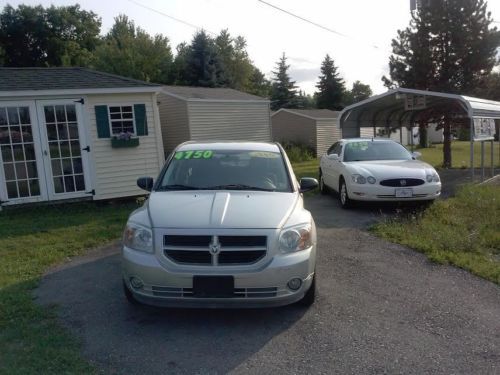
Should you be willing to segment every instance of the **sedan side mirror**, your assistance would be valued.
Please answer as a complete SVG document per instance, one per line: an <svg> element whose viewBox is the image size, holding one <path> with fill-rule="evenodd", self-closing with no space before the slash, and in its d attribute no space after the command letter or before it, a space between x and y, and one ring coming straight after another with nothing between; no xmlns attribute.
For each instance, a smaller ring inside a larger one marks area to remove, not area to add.
<svg viewBox="0 0 500 375"><path fill-rule="evenodd" d="M303 193L314 189L318 187L318 182L316 179L307 177L305 177L300 179L300 192Z"/></svg>
<svg viewBox="0 0 500 375"><path fill-rule="evenodd" d="M338 161L340 159L338 154L334 154L336 153L332 154L328 154L327 157L331 160Z"/></svg>
<svg viewBox="0 0 500 375"><path fill-rule="evenodd" d="M416 151L415 152L411 152L413 153L411 154L413 159L415 160L421 157L423 155L420 152Z"/></svg>
<svg viewBox="0 0 500 375"><path fill-rule="evenodd" d="M137 179L137 186L142 189L150 192L152 190L153 186L153 178L151 177L141 177Z"/></svg>

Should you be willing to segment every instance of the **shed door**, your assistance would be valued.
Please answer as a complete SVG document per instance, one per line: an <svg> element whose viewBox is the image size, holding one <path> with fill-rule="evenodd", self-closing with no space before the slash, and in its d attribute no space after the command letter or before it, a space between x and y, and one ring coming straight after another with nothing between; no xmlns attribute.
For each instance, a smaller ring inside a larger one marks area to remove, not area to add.
<svg viewBox="0 0 500 375"><path fill-rule="evenodd" d="M55 101L37 101L38 117L40 123L43 159L49 200L57 199L74 198L88 195L87 189L88 179L88 155L89 148L87 147L85 133L82 126L82 117L81 104L74 100L59 100Z"/></svg>
<svg viewBox="0 0 500 375"><path fill-rule="evenodd" d="M18 202L35 202L47 199L40 145L40 137L36 120L36 112L34 102L0 102L0 201L12 204Z"/></svg>

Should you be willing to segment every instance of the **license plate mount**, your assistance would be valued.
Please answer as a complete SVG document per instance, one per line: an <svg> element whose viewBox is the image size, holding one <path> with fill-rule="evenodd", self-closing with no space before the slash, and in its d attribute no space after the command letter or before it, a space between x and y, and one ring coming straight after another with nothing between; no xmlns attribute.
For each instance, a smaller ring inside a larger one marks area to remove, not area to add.
<svg viewBox="0 0 500 375"><path fill-rule="evenodd" d="M396 188L395 191L395 196L398 198L409 198L413 197L413 189L411 188Z"/></svg>
<svg viewBox="0 0 500 375"><path fill-rule="evenodd" d="M229 298L234 297L234 276L193 276L193 296L197 298Z"/></svg>

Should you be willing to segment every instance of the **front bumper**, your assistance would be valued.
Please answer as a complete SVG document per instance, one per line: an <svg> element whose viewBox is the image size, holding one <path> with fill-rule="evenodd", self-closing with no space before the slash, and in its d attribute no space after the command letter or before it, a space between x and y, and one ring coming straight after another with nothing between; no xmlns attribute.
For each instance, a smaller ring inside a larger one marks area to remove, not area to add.
<svg viewBox="0 0 500 375"><path fill-rule="evenodd" d="M406 189L412 189L412 193L411 196L405 197L400 197L396 196L396 187L387 187L376 184L372 185L368 184L357 184L351 183L348 189L349 198L353 200L364 201L421 201L437 199L441 193L441 182L437 183L427 183L423 185L410 187L400 187Z"/></svg>
<svg viewBox="0 0 500 375"><path fill-rule="evenodd" d="M271 307L291 304L300 300L311 286L314 274L315 262L315 245L308 249L291 254L277 255L254 269L243 270L230 267L215 267L211 270L196 271L196 265L190 269L168 270L159 262L156 255L139 252L126 247L122 251L122 268L124 284L138 301L149 305L173 307L230 308L242 308ZM235 297L227 298L198 298L193 296L193 279L194 275L230 275L234 277ZM293 278L299 278L303 281L301 287L295 291L288 288L287 283ZM143 286L135 289L130 282L133 277L141 280Z"/></svg>

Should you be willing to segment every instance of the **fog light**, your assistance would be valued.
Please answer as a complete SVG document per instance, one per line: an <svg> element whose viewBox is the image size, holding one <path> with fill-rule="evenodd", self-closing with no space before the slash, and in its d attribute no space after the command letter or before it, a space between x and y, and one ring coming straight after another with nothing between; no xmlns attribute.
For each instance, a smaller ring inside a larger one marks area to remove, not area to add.
<svg viewBox="0 0 500 375"><path fill-rule="evenodd" d="M294 278L290 280L287 285L289 288L290 289L295 291L299 289L300 288L302 284L302 280L299 278Z"/></svg>
<svg viewBox="0 0 500 375"><path fill-rule="evenodd" d="M134 289L141 289L144 285L143 281L140 279L136 277L131 277L130 279L130 283Z"/></svg>

